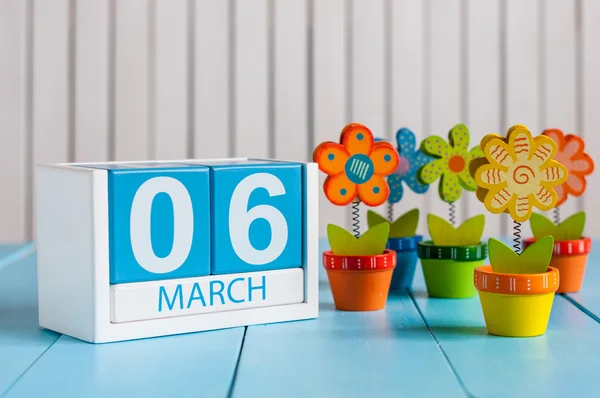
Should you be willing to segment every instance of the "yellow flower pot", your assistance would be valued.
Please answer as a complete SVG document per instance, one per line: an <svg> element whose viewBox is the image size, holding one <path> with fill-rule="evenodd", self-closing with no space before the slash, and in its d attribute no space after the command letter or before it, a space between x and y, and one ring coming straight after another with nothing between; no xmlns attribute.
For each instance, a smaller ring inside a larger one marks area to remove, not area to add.
<svg viewBox="0 0 600 398"><path fill-rule="evenodd" d="M559 285L559 271L555 268L549 266L546 272L538 274L508 274L494 273L490 264L475 269L474 282L478 291L487 329L490 334L509 337L531 337L545 334L552 307L554 297Z"/></svg>

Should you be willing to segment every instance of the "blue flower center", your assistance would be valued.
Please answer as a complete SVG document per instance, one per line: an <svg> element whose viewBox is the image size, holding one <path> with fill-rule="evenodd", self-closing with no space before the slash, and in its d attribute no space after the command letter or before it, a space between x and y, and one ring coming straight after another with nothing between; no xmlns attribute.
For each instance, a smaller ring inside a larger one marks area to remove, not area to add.
<svg viewBox="0 0 600 398"><path fill-rule="evenodd" d="M345 170L346 174L350 181L356 184L362 184L368 181L372 177L374 170L373 163L369 157L363 154L357 154L348 159L345 166Z"/></svg>

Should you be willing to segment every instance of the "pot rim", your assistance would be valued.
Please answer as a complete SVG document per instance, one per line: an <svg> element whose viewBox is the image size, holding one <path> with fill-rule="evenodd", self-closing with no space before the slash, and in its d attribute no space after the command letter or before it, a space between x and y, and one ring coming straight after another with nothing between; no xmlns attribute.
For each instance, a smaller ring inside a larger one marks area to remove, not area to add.
<svg viewBox="0 0 600 398"><path fill-rule="evenodd" d="M395 268L393 267L386 267L388 268L378 269L362 269L358 270L346 269L337 269L325 268L327 272L331 272L349 274L365 274L382 272L393 272Z"/></svg>
<svg viewBox="0 0 600 398"><path fill-rule="evenodd" d="M393 269L395 268L397 259L395 250L385 249L382 254L374 255L341 255L333 254L331 250L327 250L322 253L322 262L325 269L335 271L369 271Z"/></svg>
<svg viewBox="0 0 600 398"><path fill-rule="evenodd" d="M474 273L474 284L478 291L509 295L530 295L550 293L555 293L558 289L560 280L559 275L559 270L554 267L548 266L546 272L535 274L522 274L500 273L494 272L490 264L475 268Z"/></svg>
<svg viewBox="0 0 600 398"><path fill-rule="evenodd" d="M481 242L477 245L457 246L444 246L434 245L432 240L426 240L428 241L419 242L417 247L418 257L422 259L435 260L450 260L468 262L475 261L479 261L487 258L487 243Z"/></svg>
<svg viewBox="0 0 600 398"><path fill-rule="evenodd" d="M393 238L389 238L387 243L386 248L396 251L396 252L413 251L417 250L417 244L423 240L423 236L418 234L411 236L407 237Z"/></svg>
<svg viewBox="0 0 600 398"><path fill-rule="evenodd" d="M576 255L582 255L587 254L591 251L592 243L592 239L583 235L580 239L560 241L555 241L553 248L553 255L561 256ZM523 240L524 249L531 245L536 241L536 237L531 237Z"/></svg>

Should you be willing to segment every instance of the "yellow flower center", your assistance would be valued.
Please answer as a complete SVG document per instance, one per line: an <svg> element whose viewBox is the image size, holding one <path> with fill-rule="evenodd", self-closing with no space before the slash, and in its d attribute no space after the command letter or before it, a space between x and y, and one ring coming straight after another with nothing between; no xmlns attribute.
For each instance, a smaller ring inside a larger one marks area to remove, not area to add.
<svg viewBox="0 0 600 398"><path fill-rule="evenodd" d="M522 162L517 162L507 169L507 175L508 189L513 192L518 194L520 196L525 196L531 193L535 193L535 189L540 186L540 181L539 168L533 167L526 161Z"/></svg>
<svg viewBox="0 0 600 398"><path fill-rule="evenodd" d="M449 159L448 166L449 170L453 172L458 173L462 171L464 169L465 165L465 161L463 157L459 155L454 155Z"/></svg>

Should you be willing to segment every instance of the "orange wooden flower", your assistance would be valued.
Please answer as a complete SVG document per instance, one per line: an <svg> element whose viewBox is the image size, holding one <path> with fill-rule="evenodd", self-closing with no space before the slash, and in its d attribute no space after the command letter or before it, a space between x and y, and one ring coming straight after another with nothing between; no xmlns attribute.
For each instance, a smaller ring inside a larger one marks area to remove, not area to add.
<svg viewBox="0 0 600 398"><path fill-rule="evenodd" d="M382 141L375 143L372 132L364 125L356 123L350 123L341 131L340 144L333 142L325 142L319 145L313 152L313 161L319 164L319 169L328 175L324 185L324 191L327 198L335 205L344 206L349 204L357 198L369 206L378 206L384 203L389 195L389 187L384 178L396 170L399 162L399 155L390 143Z"/></svg>
<svg viewBox="0 0 600 398"><path fill-rule="evenodd" d="M558 201L556 207L561 205L567 200L567 194L574 196L581 196L584 192L586 188L586 182L585 177L593 172L594 168L594 163L590 156L584 152L585 143L582 138L571 134L565 136L561 130L557 129L547 129L542 133L555 141L558 147L555 159L566 167L568 174L567 180L562 184L556 187L555 190L558 195Z"/></svg>

